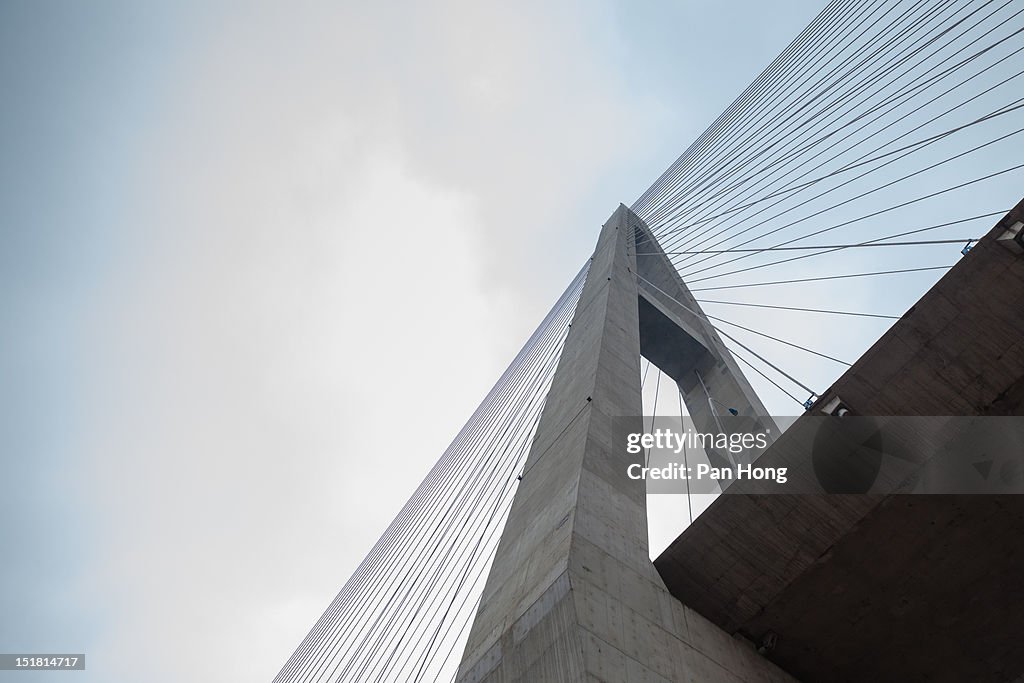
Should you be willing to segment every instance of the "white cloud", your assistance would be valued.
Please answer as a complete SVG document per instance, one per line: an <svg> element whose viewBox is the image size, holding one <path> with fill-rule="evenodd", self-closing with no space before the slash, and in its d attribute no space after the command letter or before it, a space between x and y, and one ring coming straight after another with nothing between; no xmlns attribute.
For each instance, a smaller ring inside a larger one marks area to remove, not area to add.
<svg viewBox="0 0 1024 683"><path fill-rule="evenodd" d="M79 590L102 626L89 653L91 671L105 680L250 681L276 672L592 249L598 226L627 195L609 195L650 179L637 158L663 165L677 146L665 126L689 115L666 92L639 87L625 43L663 49L676 43L624 34L637 28L602 3L487 4L448 0L440 3L252 4L231 10L204 4L164 13L152 26L137 17L131 55L112 42L109 52L149 77L131 84L112 79L102 91L84 82L85 95L112 104L79 164L90 169L88 206L68 208L97 225L105 272L77 314L87 321L76 348L75 402L83 404L88 431L78 437L69 479L80 484L94 538Z"/></svg>
<svg viewBox="0 0 1024 683"><path fill-rule="evenodd" d="M141 131L130 176L124 176L114 220L124 239L80 353L87 368L90 433L83 436L82 474L90 489L98 545L85 582L90 594L102 596L111 628L98 635L90 666L117 680L132 680L172 645L179 658L164 662L149 680L250 680L275 673L509 361L578 264L565 262L566 243L583 233L580 261L590 247L591 230L567 219L599 170L625 153L634 135L622 133L628 110L602 78L616 73L578 34L564 33L565 24L545 23L540 7L518 11L454 3L412 13L389 34L389 7L261 11L197 38L163 97L169 108ZM561 11L555 20L569 23L572 11Z"/></svg>

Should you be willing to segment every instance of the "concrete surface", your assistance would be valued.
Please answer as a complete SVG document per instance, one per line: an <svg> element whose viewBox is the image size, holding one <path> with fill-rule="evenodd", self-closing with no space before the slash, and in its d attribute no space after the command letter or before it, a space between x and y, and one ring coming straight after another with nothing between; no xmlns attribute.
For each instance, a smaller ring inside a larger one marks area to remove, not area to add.
<svg viewBox="0 0 1024 683"><path fill-rule="evenodd" d="M1013 681L1024 675L1024 592L1020 583L1024 574L1024 495L943 496L902 494L907 488L896 479L880 479L864 494L764 495L742 481L712 504L654 563L673 594L726 632L760 643L775 640L767 656L801 680L854 681ZM1024 201L1010 212L807 411L813 416L837 400L856 416L913 416L1020 415L1024 412L1024 255L996 241L1024 217ZM786 464L809 478L811 450L800 438L799 421L760 458L758 465ZM917 444L926 454L943 444Z"/></svg>
<svg viewBox="0 0 1024 683"><path fill-rule="evenodd" d="M459 669L458 681L607 681L762 683L790 681L790 677L756 653L749 643L736 639L672 597L648 557L645 482L626 477L627 461L613 438L612 419L634 419L640 429L640 310L634 238L641 222L622 205L603 228L517 494L501 539ZM712 380L712 390L745 393L745 382L722 370L727 360L702 358L726 381ZM706 353L717 346L697 317L690 320L690 334L700 334L699 342L687 348ZM659 302L663 320L687 317L668 300ZM661 282L668 292L673 283ZM652 281L660 275L647 271Z"/></svg>

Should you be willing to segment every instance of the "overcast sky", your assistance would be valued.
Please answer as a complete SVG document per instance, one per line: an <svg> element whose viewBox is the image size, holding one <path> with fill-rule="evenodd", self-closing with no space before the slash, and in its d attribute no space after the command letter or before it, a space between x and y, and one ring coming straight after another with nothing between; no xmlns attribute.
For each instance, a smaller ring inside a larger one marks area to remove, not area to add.
<svg viewBox="0 0 1024 683"><path fill-rule="evenodd" d="M240 682L271 679L590 253L600 225L620 202L631 203L823 6L824 2L535 2L231 3L45 2L7 0L0 4L0 432L0 652L87 652L88 673L11 676L11 680ZM864 326L860 349L885 328ZM776 396L764 396L771 410L790 413Z"/></svg>

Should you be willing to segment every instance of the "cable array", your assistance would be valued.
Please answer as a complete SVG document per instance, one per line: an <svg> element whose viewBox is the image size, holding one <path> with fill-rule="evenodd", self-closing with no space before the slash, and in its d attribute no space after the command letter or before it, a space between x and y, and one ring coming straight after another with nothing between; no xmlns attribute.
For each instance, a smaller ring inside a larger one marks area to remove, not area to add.
<svg viewBox="0 0 1024 683"><path fill-rule="evenodd" d="M664 253L694 292L717 292L698 301L717 314L694 310L727 342L736 358L779 392L797 403L851 354L816 349L797 334L816 327L787 324L787 335L765 331L755 319L725 319L722 315L809 315L864 325L897 319L896 311L868 311L848 297L854 283L861 289L905 275L904 301L911 302L1017 200L1023 164L1018 163L1024 113L1024 5L1013 0L833 0L632 205L657 240L637 239L637 255ZM275 683L319 683L327 681L429 681L451 679L473 615L588 271L583 268L276 677ZM719 291L746 290L742 300L719 299ZM810 363L825 362L828 367L812 374ZM657 397L661 371L653 381Z"/></svg>
<svg viewBox="0 0 1024 683"><path fill-rule="evenodd" d="M451 444L276 677L274 683L297 683L335 681L433 681L453 676L459 655L511 502L590 263L581 270Z"/></svg>
<svg viewBox="0 0 1024 683"><path fill-rule="evenodd" d="M1024 133L1024 5L1010 0L833 0L632 205L658 242L638 240L638 254L663 251L693 291L750 290L752 296L729 302L713 297L704 301L715 313L754 316L750 321L764 321L768 310L782 316L832 315L837 322L899 319L894 310L855 312L876 288L874 281L895 281L884 300L910 306L948 265L963 253L1017 200L1024 167L1016 156ZM770 384L797 386L748 350L741 357L774 377ZM831 371L793 356L786 361L826 382ZM787 317L778 323L821 336L820 327ZM745 335L743 340L759 350L767 349L764 337ZM865 328L864 343L870 343L881 329Z"/></svg>

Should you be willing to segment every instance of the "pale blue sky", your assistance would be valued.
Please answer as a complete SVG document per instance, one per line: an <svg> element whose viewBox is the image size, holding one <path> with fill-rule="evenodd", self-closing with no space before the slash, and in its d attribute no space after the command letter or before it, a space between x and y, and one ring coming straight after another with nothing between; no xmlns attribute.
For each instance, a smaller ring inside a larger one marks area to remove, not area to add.
<svg viewBox="0 0 1024 683"><path fill-rule="evenodd" d="M269 681L591 251L598 227L620 202L631 203L823 6L823 2L739 3L696 2L376 3L86 3L5 1L0 8L0 366L1 504L0 651L85 651L87 674L19 675L16 680L161 681ZM859 354L886 326L864 326L854 335L803 322L791 331ZM868 290L855 305L911 302L929 281L919 278L901 292ZM803 375L825 387L838 369L808 364ZM1013 195L1009 183L979 199L998 203ZM380 435L415 435L416 448ZM777 396L765 398L778 413L792 409Z"/></svg>

